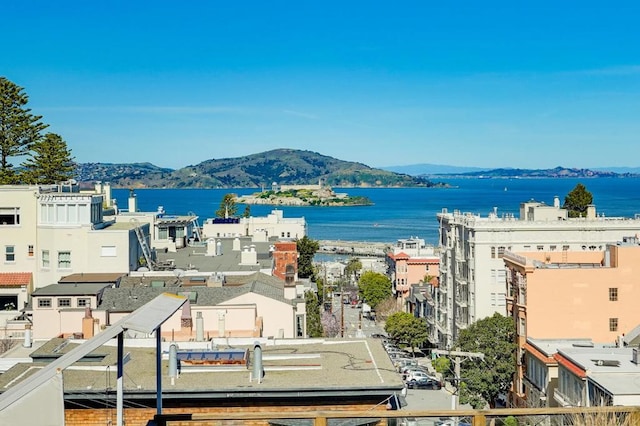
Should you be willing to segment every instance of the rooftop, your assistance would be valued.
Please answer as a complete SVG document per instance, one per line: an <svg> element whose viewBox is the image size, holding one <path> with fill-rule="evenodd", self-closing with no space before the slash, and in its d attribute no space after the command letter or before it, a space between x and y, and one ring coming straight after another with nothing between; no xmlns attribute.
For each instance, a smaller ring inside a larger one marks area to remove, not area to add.
<svg viewBox="0 0 640 426"><path fill-rule="evenodd" d="M214 367L199 369L192 373L185 368L172 386L168 374L168 360L162 360L163 390L167 398L177 397L181 394L199 394L214 398L227 398L232 391L236 397L249 396L256 397L274 394L286 394L301 395L307 392L323 395L371 392L399 392L404 386L378 339L343 340L298 340L262 341L263 365L266 373L261 383L249 380L250 369L229 369ZM98 394L104 395L110 383L116 383L115 353L117 348L113 342L94 350L91 356L62 371L65 393L82 394L81 398L91 398ZM125 366L124 385L125 393L131 392L139 396L156 392L155 347L135 347L140 341L126 340L124 349L128 361ZM73 340L54 339L38 349L37 354L45 359L63 354L73 349L80 343ZM0 376L0 389L13 385L27 377L40 363L28 364L19 364ZM253 358L253 345L233 344L233 348L240 350L249 349ZM207 342L199 343L201 349L206 349ZM168 343L163 349L168 350Z"/></svg>

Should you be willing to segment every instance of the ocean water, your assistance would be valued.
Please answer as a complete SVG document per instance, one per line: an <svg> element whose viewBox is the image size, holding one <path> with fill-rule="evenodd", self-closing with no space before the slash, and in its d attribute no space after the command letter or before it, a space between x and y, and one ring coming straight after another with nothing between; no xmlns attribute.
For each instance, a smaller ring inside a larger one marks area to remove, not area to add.
<svg viewBox="0 0 640 426"><path fill-rule="evenodd" d="M595 178L591 179L442 179L438 181L450 183L451 188L335 188L336 192L345 192L351 195L360 195L368 197L374 202L374 206L334 207L281 207L285 218L306 217L309 237L320 240L327 239L353 241L394 242L398 239L414 236L424 238L428 244L437 244L438 226L436 216L443 208L485 216L496 207L499 215L510 213L518 216L520 203L532 199L552 205L554 196L559 196L562 204L567 193L573 189L577 183L582 183L593 194L597 212L609 217L632 217L640 212L640 178ZM135 189L139 211L155 211L161 205L168 214L181 214L194 213L199 216L201 224L206 218L213 217L224 195L231 192L241 195L255 193L258 189ZM129 189L115 189L112 194L121 208L127 208ZM255 216L263 216L274 210L275 206L251 205L251 213ZM239 205L238 213L243 213L244 205Z"/></svg>

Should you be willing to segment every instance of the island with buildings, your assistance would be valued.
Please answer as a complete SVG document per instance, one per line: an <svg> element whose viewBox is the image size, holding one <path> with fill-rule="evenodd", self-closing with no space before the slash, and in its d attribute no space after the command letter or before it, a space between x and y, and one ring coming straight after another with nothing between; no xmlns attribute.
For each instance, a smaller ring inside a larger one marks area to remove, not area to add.
<svg viewBox="0 0 640 426"><path fill-rule="evenodd" d="M369 198L361 196L350 196L345 193L335 193L331 187L320 182L315 185L280 185L273 183L270 190L266 190L250 195L238 197L236 202L244 204L258 204L273 205L296 206L368 206L374 204Z"/></svg>

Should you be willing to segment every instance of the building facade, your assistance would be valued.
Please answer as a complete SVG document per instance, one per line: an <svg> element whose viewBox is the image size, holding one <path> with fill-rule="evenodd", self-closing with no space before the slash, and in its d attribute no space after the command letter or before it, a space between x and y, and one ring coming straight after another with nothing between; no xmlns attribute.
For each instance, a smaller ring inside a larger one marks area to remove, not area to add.
<svg viewBox="0 0 640 426"><path fill-rule="evenodd" d="M461 330L477 320L490 316L494 313L506 314L506 270L503 258L506 252L558 254L561 258L569 252L602 252L607 244L619 241L624 237L640 232L640 219L620 218L610 218L597 215L595 208L591 205L585 218L568 218L566 210L561 208L557 196L552 207L535 201L520 204L520 219L511 214L499 216L497 210L484 217L470 213L443 211L437 215L440 233L440 277L434 312L437 331L436 339L441 347L450 348Z"/></svg>

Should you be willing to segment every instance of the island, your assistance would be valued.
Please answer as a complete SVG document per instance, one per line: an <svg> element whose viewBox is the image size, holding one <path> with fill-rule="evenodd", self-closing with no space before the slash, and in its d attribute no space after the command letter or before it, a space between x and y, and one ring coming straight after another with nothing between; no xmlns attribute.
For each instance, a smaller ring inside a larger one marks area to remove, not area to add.
<svg viewBox="0 0 640 426"><path fill-rule="evenodd" d="M345 193L337 193L333 191L331 187L321 183L317 185L278 185L274 183L270 190L266 190L250 195L240 196L236 198L236 203L249 204L281 205L294 206L369 206L374 204L369 198L362 196L350 196Z"/></svg>

